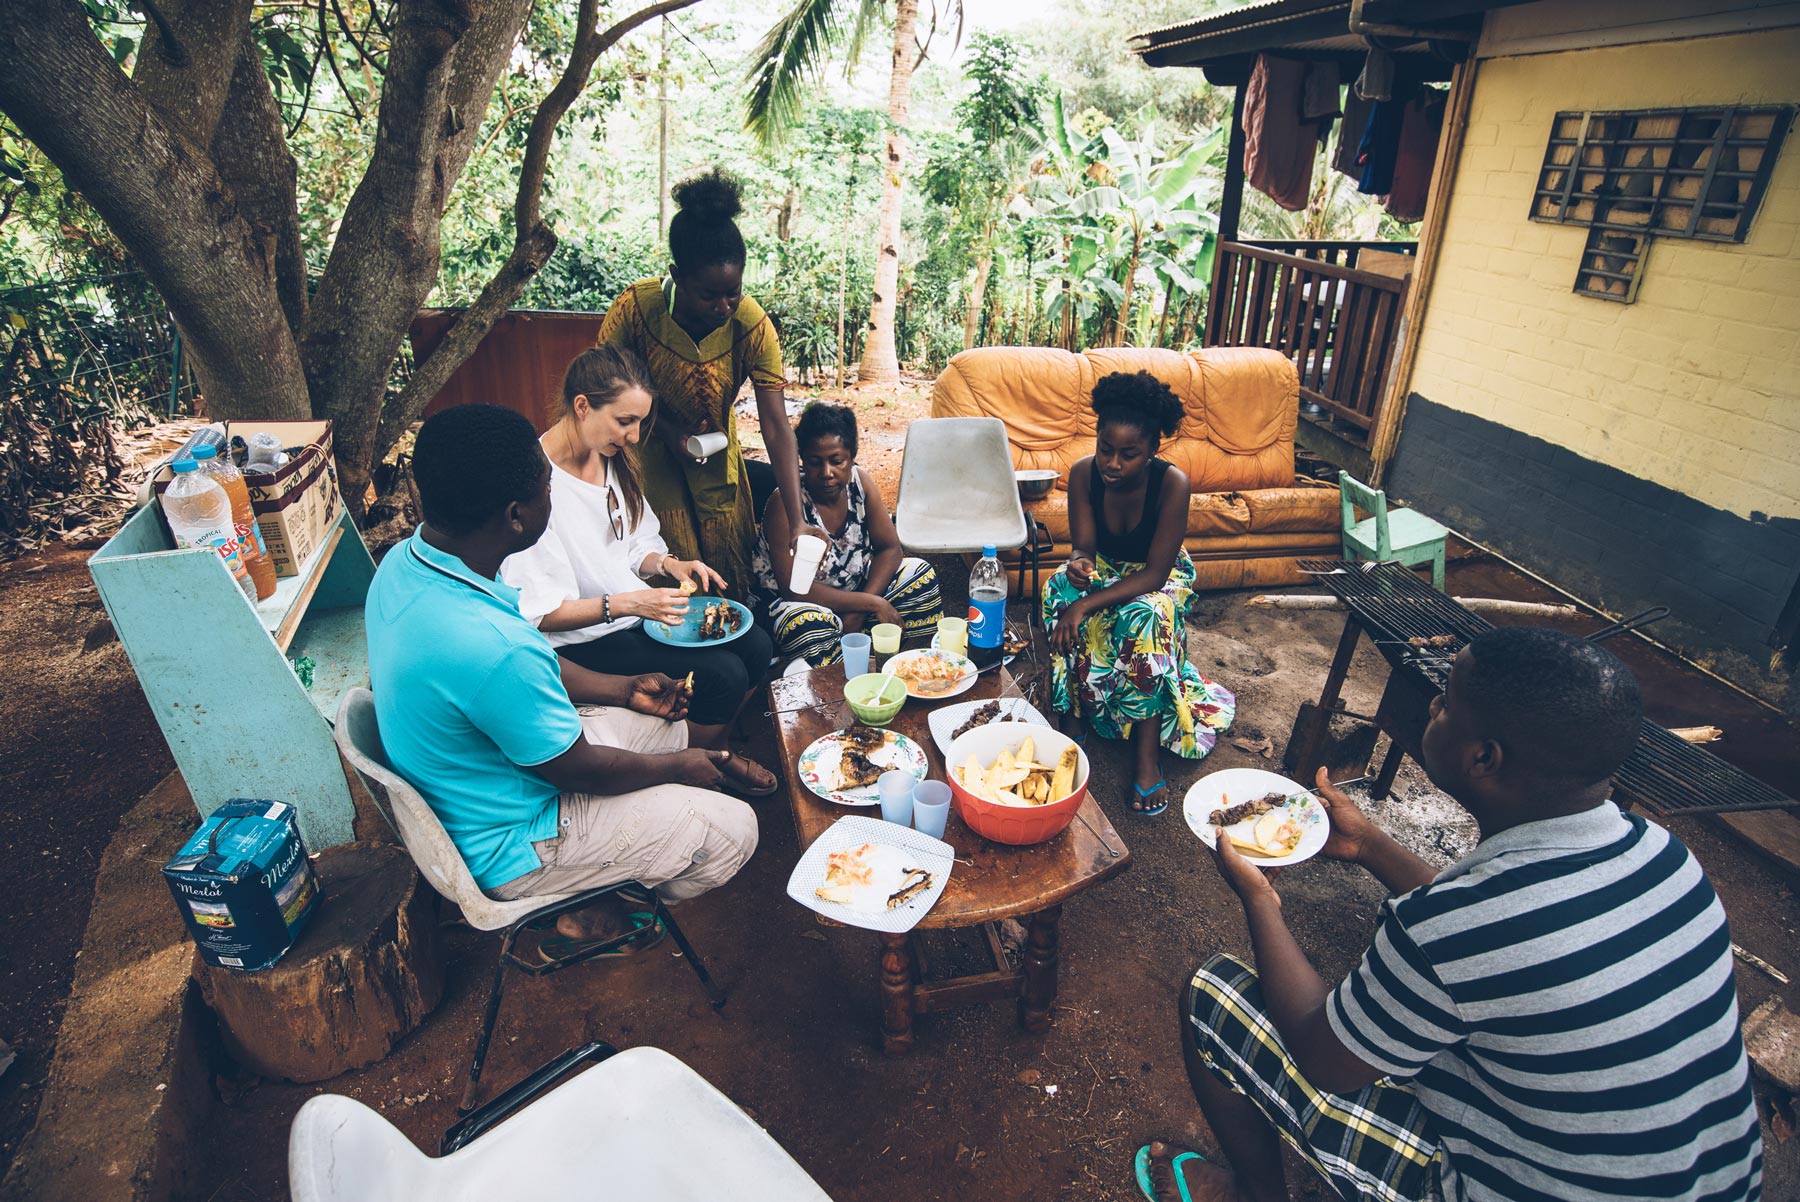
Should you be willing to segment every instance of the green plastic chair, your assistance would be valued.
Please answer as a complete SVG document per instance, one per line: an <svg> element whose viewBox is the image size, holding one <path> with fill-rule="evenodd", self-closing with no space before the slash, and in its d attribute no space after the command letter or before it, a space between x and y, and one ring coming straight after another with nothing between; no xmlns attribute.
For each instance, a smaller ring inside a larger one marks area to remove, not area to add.
<svg viewBox="0 0 1800 1202"><path fill-rule="evenodd" d="M1359 557L1379 562L1397 562L1408 567L1430 563L1432 570L1432 585L1441 592L1444 588L1447 528L1430 518L1411 509L1399 509L1390 514L1384 490L1372 490L1346 472L1340 472L1343 559L1353 562ZM1355 519L1355 510L1358 506L1372 515L1359 523Z"/></svg>

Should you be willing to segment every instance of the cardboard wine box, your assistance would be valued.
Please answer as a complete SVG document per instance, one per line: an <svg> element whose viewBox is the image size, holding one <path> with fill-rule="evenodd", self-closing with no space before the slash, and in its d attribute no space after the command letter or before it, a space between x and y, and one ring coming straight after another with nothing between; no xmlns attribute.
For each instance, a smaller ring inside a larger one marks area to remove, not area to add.
<svg viewBox="0 0 1800 1202"><path fill-rule="evenodd" d="M210 963L225 968L248 971L266 968L277 962L298 939L321 896L298 829L296 811L289 803L234 798L214 811L162 870L202 956Z"/></svg>

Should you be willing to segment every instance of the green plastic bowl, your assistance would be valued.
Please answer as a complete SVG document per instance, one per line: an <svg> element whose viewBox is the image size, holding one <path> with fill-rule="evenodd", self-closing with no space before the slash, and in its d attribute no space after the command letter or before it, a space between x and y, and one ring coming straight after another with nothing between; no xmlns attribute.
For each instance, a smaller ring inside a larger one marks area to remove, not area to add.
<svg viewBox="0 0 1800 1202"><path fill-rule="evenodd" d="M907 697L907 687L904 679L895 677L888 681L885 698L878 699L877 693L886 677L880 673L870 673L856 676L845 684L844 695L858 721L871 726L884 726L895 718L903 707Z"/></svg>

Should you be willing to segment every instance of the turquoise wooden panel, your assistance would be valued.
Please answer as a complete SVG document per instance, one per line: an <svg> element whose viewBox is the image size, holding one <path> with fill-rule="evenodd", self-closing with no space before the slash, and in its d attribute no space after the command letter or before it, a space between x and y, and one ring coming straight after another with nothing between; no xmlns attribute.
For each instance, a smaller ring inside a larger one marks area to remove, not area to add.
<svg viewBox="0 0 1800 1202"><path fill-rule="evenodd" d="M153 507L140 510L89 562L91 574L201 815L235 796L291 801L297 807L303 838L315 850L351 840L354 808L330 731L251 604L238 589L225 565L210 551L173 549ZM350 566L334 576L333 596L348 598L361 574L356 558L369 558L352 526L340 542Z"/></svg>

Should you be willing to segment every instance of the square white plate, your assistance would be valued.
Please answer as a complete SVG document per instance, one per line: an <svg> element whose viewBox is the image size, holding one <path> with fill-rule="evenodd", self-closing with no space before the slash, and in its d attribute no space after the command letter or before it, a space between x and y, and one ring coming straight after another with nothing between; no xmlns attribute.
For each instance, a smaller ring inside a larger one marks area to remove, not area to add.
<svg viewBox="0 0 1800 1202"><path fill-rule="evenodd" d="M929 731L941 754L947 755L954 734L978 708L989 702L973 701L944 706L929 713L927 717ZM1044 715L1022 697L999 698L1000 713L994 721L1014 721L1029 722L1047 726L1053 725Z"/></svg>
<svg viewBox="0 0 1800 1202"><path fill-rule="evenodd" d="M843 816L814 841L794 868L787 886L788 896L810 910L843 924L889 933L910 931L933 907L945 889L954 864L955 850L947 843L911 829L863 815ZM875 883L866 890L873 908L865 908L819 899L814 891L825 883L829 855L856 847L872 842L883 850L875 859ZM900 887L903 868L920 867L932 873L932 885L893 910L885 907L885 898Z"/></svg>

